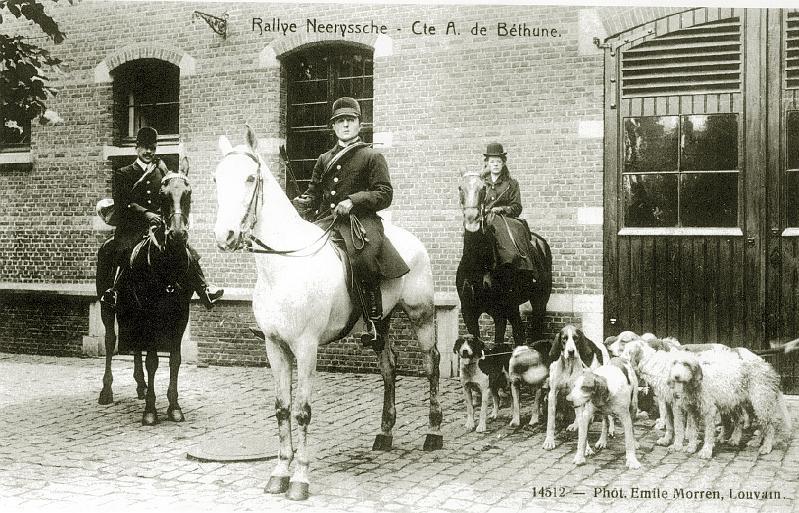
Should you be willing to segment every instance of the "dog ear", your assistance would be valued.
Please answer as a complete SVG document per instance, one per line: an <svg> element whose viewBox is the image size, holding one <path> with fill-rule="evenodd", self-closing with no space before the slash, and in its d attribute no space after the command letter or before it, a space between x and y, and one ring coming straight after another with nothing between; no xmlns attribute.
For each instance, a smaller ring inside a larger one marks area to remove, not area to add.
<svg viewBox="0 0 799 513"><path fill-rule="evenodd" d="M480 359L484 358L485 353L484 349L485 345L481 339L475 337L471 343L472 350L477 358Z"/></svg>
<svg viewBox="0 0 799 513"><path fill-rule="evenodd" d="M549 352L549 360L553 362L559 358L561 353L563 349L563 330L560 330L555 336L551 348Z"/></svg>
<svg viewBox="0 0 799 513"><path fill-rule="evenodd" d="M457 354L465 341L464 337L459 337L455 342L453 348L453 352Z"/></svg>
<svg viewBox="0 0 799 513"><path fill-rule="evenodd" d="M607 404L609 397L609 390L607 385L607 381L604 377L594 374L594 385L591 394L592 401L596 407Z"/></svg>
<svg viewBox="0 0 799 513"><path fill-rule="evenodd" d="M701 366L698 361L689 361L685 363L691 372L690 386L694 388L698 387L700 383L703 379L703 372Z"/></svg>

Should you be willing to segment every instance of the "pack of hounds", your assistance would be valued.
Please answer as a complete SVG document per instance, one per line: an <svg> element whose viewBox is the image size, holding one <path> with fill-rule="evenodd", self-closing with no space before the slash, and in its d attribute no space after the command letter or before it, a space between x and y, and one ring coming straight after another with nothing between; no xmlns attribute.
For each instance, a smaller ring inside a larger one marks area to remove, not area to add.
<svg viewBox="0 0 799 513"><path fill-rule="evenodd" d="M488 351L480 339L467 335L458 338L453 349L459 358L466 410L466 429L475 429L474 392L481 396L476 432L485 432L487 419L497 419L501 389L510 386L512 408L511 427L520 426L520 386L530 386L535 391L529 427L537 425L546 411L546 429L543 449L555 448L556 413L574 410L574 421L565 429L579 432L574 464L583 464L595 449L603 449L614 434L616 418L623 427L626 463L630 470L642 466L637 458L633 421L648 414L639 411L639 398L656 402L659 417L654 427L665 432L655 443L669 449L694 454L700 446L698 458L712 458L716 442L739 447L746 431L753 432L747 446L759 448L759 454L768 454L780 437L791 440L791 419L780 386L780 377L771 365L760 356L745 348L714 344L682 344L674 337L659 339L651 333L640 335L627 330L596 344L575 326L565 325L552 340L543 340L502 351ZM596 414L601 421L601 433L593 448L587 440L589 428ZM782 346L780 353L799 349L799 339ZM489 397L494 406L488 416Z"/></svg>

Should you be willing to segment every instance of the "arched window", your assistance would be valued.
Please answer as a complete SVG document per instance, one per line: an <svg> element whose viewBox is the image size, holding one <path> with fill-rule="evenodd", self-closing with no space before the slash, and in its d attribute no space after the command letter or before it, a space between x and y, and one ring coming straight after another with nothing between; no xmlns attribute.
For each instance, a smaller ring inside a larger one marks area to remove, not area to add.
<svg viewBox="0 0 799 513"><path fill-rule="evenodd" d="M286 148L294 171L303 191L310 179L314 164L319 155L332 147L335 138L328 124L333 102L338 98L344 96L352 97L359 101L362 110L361 125L361 139L371 143L373 128L373 50L344 44L319 44L298 51L283 60L287 91L286 138Z"/></svg>
<svg viewBox="0 0 799 513"><path fill-rule="evenodd" d="M180 71L178 66L162 60L145 58L126 62L113 70L114 122L115 141L119 145L134 144L137 131L144 126L151 126L159 132L159 143L178 140L179 131L179 81Z"/></svg>

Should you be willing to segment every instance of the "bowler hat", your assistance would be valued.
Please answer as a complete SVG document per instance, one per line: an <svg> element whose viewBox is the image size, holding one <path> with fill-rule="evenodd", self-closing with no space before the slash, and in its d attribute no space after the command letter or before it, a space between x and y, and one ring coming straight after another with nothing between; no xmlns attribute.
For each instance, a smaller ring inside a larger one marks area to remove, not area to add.
<svg viewBox="0 0 799 513"><path fill-rule="evenodd" d="M504 151L502 144L494 142L488 143L486 151L483 155L487 158L493 156L497 157L506 158L506 154Z"/></svg>
<svg viewBox="0 0 799 513"><path fill-rule="evenodd" d="M146 126L139 129L137 133L136 140L136 145L145 147L150 146L155 146L157 142L158 133L153 127Z"/></svg>
<svg viewBox="0 0 799 513"><path fill-rule="evenodd" d="M345 115L358 117L360 120L361 114L360 104L354 99L350 97L343 97L336 100L333 105L331 119L330 117L330 122L334 121L337 118Z"/></svg>

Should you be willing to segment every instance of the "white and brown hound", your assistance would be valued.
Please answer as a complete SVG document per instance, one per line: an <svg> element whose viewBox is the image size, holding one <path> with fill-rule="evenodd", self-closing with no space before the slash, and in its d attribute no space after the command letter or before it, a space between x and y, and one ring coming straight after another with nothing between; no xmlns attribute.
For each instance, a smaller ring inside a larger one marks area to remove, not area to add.
<svg viewBox="0 0 799 513"><path fill-rule="evenodd" d="M493 409L490 419L497 419L500 402L498 390L507 383L507 369L510 353L505 353L487 359L483 342L471 335L464 335L456 340L452 351L459 356L460 377L463 389L467 414L465 423L465 427L469 430L475 429L474 417L473 392L481 394L481 409L476 432L486 432L486 427L488 403L489 395L493 401Z"/></svg>
<svg viewBox="0 0 799 513"><path fill-rule="evenodd" d="M584 369L594 369L610 361L608 352L604 345L596 343L586 337L581 330L572 325L565 325L555 337L549 356L552 363L549 370L549 384L547 430L543 448L549 450L555 447L554 433L555 427L556 404L558 393L562 391L570 392L577 378L582 375ZM566 429L573 431L578 427L576 422ZM611 423L610 432L614 430Z"/></svg>

